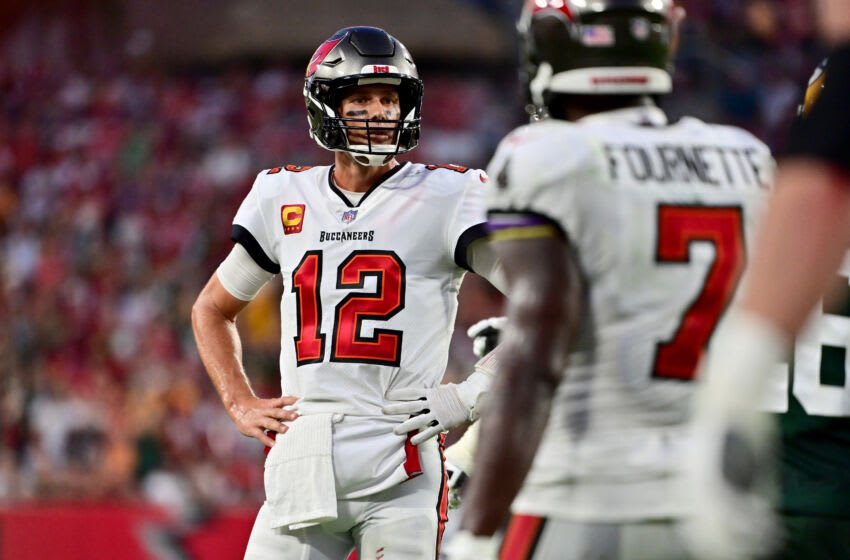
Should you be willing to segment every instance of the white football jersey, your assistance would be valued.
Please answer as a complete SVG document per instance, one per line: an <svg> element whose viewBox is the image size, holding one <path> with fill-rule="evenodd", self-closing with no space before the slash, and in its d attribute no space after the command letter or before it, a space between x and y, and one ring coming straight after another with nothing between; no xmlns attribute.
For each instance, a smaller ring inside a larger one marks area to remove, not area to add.
<svg viewBox="0 0 850 560"><path fill-rule="evenodd" d="M574 123L550 119L519 128L504 139L488 170L496 185L488 201L490 228L507 238L550 227L565 235L578 257L586 283L588 308L580 338L558 391L547 431L529 477L513 507L520 512L591 521L624 521L682 514L682 506L673 489L682 446L686 444L683 429L697 363L733 295L746 261L746 250L772 178L774 164L768 148L749 133L733 127L707 124L689 117L670 125L660 108L644 107L595 114Z"/></svg>
<svg viewBox="0 0 850 560"><path fill-rule="evenodd" d="M311 167L286 166L261 172L234 219L233 240L243 245L259 265L271 272L280 273L283 284L280 369L283 394L300 396L298 407L302 414L331 412L344 414L348 420L335 426L334 445L335 469L343 497L361 496L383 488L400 473L406 457L404 438L392 434L393 426L406 418L387 418L381 412L388 389L437 386L445 371L457 304L456 296L465 270L468 244L486 234L484 198L487 178L483 171L455 166L430 166L406 162L396 167L354 205L333 183L331 166Z"/></svg>

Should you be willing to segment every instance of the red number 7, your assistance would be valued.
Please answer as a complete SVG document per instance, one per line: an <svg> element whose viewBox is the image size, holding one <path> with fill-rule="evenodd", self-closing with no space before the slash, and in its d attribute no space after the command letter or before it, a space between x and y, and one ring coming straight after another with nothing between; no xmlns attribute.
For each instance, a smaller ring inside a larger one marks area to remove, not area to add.
<svg viewBox="0 0 850 560"><path fill-rule="evenodd" d="M683 315L671 340L657 344L652 376L657 378L688 381L694 378L698 362L722 314L731 300L745 264L746 259L743 226L743 209L739 206L661 205L658 209L658 237L656 249L656 261L661 265L690 262L690 249L693 242L709 242L715 247L715 258L704 280L702 289Z"/></svg>

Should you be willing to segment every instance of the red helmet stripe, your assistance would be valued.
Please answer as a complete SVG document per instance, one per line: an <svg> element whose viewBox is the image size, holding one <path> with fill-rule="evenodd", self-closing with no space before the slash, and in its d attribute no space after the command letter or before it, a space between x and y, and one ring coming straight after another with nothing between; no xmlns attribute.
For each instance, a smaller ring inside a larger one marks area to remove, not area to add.
<svg viewBox="0 0 850 560"><path fill-rule="evenodd" d="M556 10L562 13L571 21L575 21L575 17L567 4L567 0L528 0L528 4L530 5L532 15L545 11L552 10Z"/></svg>
<svg viewBox="0 0 850 560"><path fill-rule="evenodd" d="M329 53L344 37L334 38L329 39L320 45L313 55L308 65L305 77L308 77L314 74L318 67L324 60Z"/></svg>

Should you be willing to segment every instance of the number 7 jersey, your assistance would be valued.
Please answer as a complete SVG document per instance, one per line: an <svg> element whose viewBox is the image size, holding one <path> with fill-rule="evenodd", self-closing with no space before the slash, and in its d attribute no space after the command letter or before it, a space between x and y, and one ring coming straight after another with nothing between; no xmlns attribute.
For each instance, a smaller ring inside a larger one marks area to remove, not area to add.
<svg viewBox="0 0 850 560"><path fill-rule="evenodd" d="M354 205L332 182L333 167L285 167L262 171L234 218L233 240L243 245L258 264L270 272L280 273L283 285L280 369L283 393L300 396L299 407L302 411L339 413L364 416L380 416L387 388L432 387L439 383L445 370L457 306L456 295L466 267L466 249L471 242L483 236L485 215L483 197L487 179L482 171L453 166L434 166L406 163L393 168Z"/></svg>
<svg viewBox="0 0 850 560"><path fill-rule="evenodd" d="M517 129L503 141L488 170L496 183L488 202L490 227L496 239L520 239L556 233L565 236L577 256L587 290L584 326L556 395L547 430L526 483L514 505L517 512L585 521L614 522L678 515L684 512L673 488L693 380L699 360L733 295L746 262L746 247L753 234L772 176L773 162L767 147L746 131L685 118L670 126L659 108L642 107L596 114L576 122L546 120Z"/></svg>

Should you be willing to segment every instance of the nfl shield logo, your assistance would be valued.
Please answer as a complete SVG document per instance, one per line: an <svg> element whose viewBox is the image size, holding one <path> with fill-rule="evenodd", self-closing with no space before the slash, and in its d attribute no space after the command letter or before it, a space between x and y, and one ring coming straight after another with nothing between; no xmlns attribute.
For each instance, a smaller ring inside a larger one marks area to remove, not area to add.
<svg viewBox="0 0 850 560"><path fill-rule="evenodd" d="M343 223L347 224L353 222L357 216L357 210L348 210L343 213L341 218Z"/></svg>
<svg viewBox="0 0 850 560"><path fill-rule="evenodd" d="M645 41L649 38L651 31L651 24L646 18L634 18L631 22L631 33L634 38L640 41Z"/></svg>

